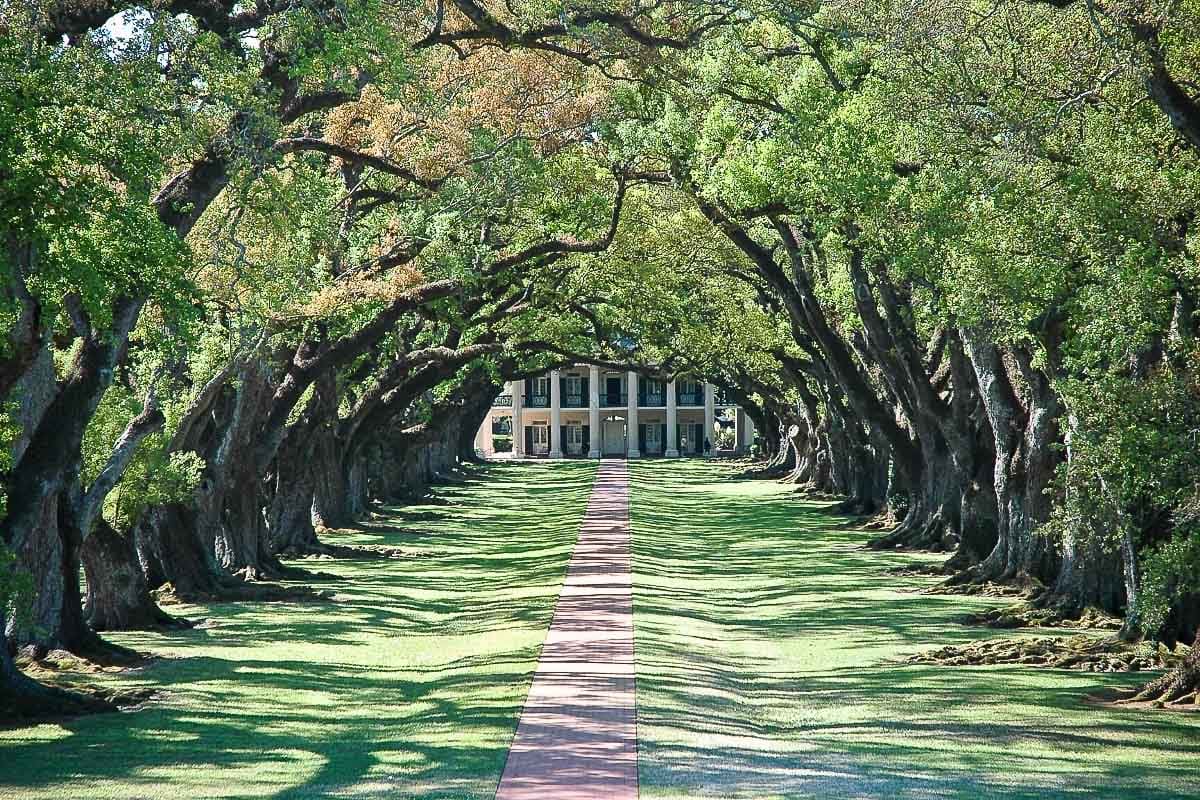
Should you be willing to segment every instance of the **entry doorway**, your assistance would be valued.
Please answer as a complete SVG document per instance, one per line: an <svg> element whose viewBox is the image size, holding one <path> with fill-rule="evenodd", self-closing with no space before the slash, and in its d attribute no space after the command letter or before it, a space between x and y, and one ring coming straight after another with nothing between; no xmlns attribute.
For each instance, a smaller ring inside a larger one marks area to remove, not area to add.
<svg viewBox="0 0 1200 800"><path fill-rule="evenodd" d="M612 418L602 422L603 432L603 455L626 455L626 428L624 420L617 418Z"/></svg>
<svg viewBox="0 0 1200 800"><path fill-rule="evenodd" d="M549 428L544 424L534 424L532 427L532 442L534 455L546 455L549 451Z"/></svg>

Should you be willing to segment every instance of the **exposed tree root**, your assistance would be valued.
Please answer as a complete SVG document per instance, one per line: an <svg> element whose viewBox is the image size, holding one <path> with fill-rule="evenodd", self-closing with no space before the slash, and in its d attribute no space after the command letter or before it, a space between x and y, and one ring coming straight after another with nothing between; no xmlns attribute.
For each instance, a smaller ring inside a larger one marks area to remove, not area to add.
<svg viewBox="0 0 1200 800"><path fill-rule="evenodd" d="M921 591L927 594L936 594L997 597L1020 597L1030 601L1045 593L1045 585L1024 575L1008 580L997 581L988 579L979 574L977 570L972 569L955 573L942 582Z"/></svg>
<svg viewBox="0 0 1200 800"><path fill-rule="evenodd" d="M146 614L119 626L109 627L105 625L94 625L89 621L95 631L99 632L113 630L133 630L152 631L183 630L193 628L196 623L192 620L171 614L162 609L155 603Z"/></svg>
<svg viewBox="0 0 1200 800"><path fill-rule="evenodd" d="M110 644L107 648L99 649L92 648L83 655L62 650L46 650L32 646L25 646L18 651L15 660L20 670L39 680L43 674L53 675L63 671L97 673L106 672L119 672L145 665L156 659L136 651Z"/></svg>
<svg viewBox="0 0 1200 800"><path fill-rule="evenodd" d="M944 552L956 550L958 543L958 536L945 525L939 514L921 523L909 523L901 524L889 533L870 540L865 544L868 549L883 550L914 550L932 552Z"/></svg>
<svg viewBox="0 0 1200 800"><path fill-rule="evenodd" d="M25 648L15 660L23 673L21 684L17 690L0 693L0 727L19 727L45 720L56 720L96 713L104 713L141 708L146 702L162 697L161 691L148 688L127 689L86 684L62 683L63 671L92 674L121 671L144 664L150 660L138 654L135 660L120 664L104 663L81 658L65 651L36 652Z"/></svg>
<svg viewBox="0 0 1200 800"><path fill-rule="evenodd" d="M364 560L397 559L409 558L413 554L399 548L380 546L361 546L333 545L318 541L315 545L309 545L302 548L292 547L283 551L280 555L293 558Z"/></svg>
<svg viewBox="0 0 1200 800"><path fill-rule="evenodd" d="M1200 653L1194 652L1195 648L1180 647L1179 650L1182 656L1178 663L1168 672L1129 696L1115 701L1121 705L1149 705L1154 707L1193 710L1200 711Z"/></svg>
<svg viewBox="0 0 1200 800"><path fill-rule="evenodd" d="M887 574L905 577L935 577L945 575L945 562L941 563L928 563L916 562L893 567L885 571Z"/></svg>
<svg viewBox="0 0 1200 800"><path fill-rule="evenodd" d="M872 504L859 498L846 498L829 509L830 513L840 515L862 517L875 515L878 509Z"/></svg>
<svg viewBox="0 0 1200 800"><path fill-rule="evenodd" d="M805 500L823 502L831 502L839 500L841 496L824 490L811 484L800 484L793 490L793 494ZM829 513L833 513L831 508Z"/></svg>
<svg viewBox="0 0 1200 800"><path fill-rule="evenodd" d="M873 515L862 527L871 530L886 530L891 529L898 525L900 521L890 509L886 507Z"/></svg>
<svg viewBox="0 0 1200 800"><path fill-rule="evenodd" d="M1098 630L1120 630L1122 623L1120 619L1093 608L1080 610L1064 606L1049 605L1042 607L1035 603L1023 603L1010 606L966 615L962 620L965 624L1008 629L1030 627L1047 627Z"/></svg>
<svg viewBox="0 0 1200 800"><path fill-rule="evenodd" d="M943 647L914 655L903 661L909 664L932 664L944 666L964 666L1012 664L1095 672L1118 672L1168 668L1174 660L1161 648L1126 642L1114 636L1104 637L1077 635L1069 636L987 640L970 644Z"/></svg>
<svg viewBox="0 0 1200 800"><path fill-rule="evenodd" d="M329 590L317 590L307 586L287 586L266 582L229 581L224 583L218 591L213 593L193 592L178 594L172 583L165 584L152 592L157 602L164 604L253 601L264 602L333 603L334 593Z"/></svg>
<svg viewBox="0 0 1200 800"><path fill-rule="evenodd" d="M760 462L752 462L743 472L730 476L729 480L777 480L791 475L792 468L783 464L764 464Z"/></svg>
<svg viewBox="0 0 1200 800"><path fill-rule="evenodd" d="M1119 618L1094 607L1080 607L1052 591L1039 581L1026 575L1015 576L1008 580L995 581L985 578L976 566L970 569L957 571L941 583L921 590L925 594L957 595L1020 599L1019 603L968 614L960 619L964 624L1006 629L1033 627L1048 627L1111 630L1119 630L1123 624ZM944 567L951 567L952 558Z"/></svg>
<svg viewBox="0 0 1200 800"><path fill-rule="evenodd" d="M88 691L86 687L70 691L51 686L33 685L38 688L19 691L0 691L0 727L19 727L46 719L60 719L95 713L113 712L119 710L116 704Z"/></svg>

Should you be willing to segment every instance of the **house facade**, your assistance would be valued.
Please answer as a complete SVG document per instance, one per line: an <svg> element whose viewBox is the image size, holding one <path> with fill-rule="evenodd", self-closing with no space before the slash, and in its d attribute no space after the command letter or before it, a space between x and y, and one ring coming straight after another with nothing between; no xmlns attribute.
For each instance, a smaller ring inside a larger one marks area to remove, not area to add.
<svg viewBox="0 0 1200 800"><path fill-rule="evenodd" d="M734 404L721 397L713 385L686 378L666 382L654 380L632 372L621 372L588 365L577 365L508 384L493 406L476 435L476 450L488 456L505 451L519 457L580 458L704 455L706 438L713 454L721 443L734 454L747 452L755 437L751 420Z"/></svg>

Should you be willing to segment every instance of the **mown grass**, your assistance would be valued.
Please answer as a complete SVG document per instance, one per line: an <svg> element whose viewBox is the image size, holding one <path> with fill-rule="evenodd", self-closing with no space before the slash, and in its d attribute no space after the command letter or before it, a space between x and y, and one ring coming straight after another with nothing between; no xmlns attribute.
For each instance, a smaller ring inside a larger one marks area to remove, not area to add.
<svg viewBox="0 0 1200 800"><path fill-rule="evenodd" d="M1103 675L1012 666L958 668L898 665L895 660L925 648L998 635L1023 635L961 626L957 617L995 601L914 593L933 579L896 577L884 571L914 557L862 550L867 536L791 495L789 487L758 481L731 481L729 468L697 461L636 463L631 472L641 796L645 797L814 798L1111 798L1149 800L1200 797L1200 716L1102 707L1085 703L1085 695L1102 689L1138 685L1144 674Z"/></svg>
<svg viewBox="0 0 1200 800"><path fill-rule="evenodd" d="M411 555L396 561L311 560L301 564L339 577L323 586L337 591L336 604L322 605L238 603L171 609L213 621L214 626L185 632L113 634L113 641L164 657L139 672L85 677L87 681L162 688L169 696L139 711L0 731L0 797L40 798L343 797L483 798L494 793L586 504L595 465L577 462L548 465L494 465L480 470L468 484L438 490L445 504L396 509L362 531L327 537L341 544L379 544L402 548Z"/></svg>

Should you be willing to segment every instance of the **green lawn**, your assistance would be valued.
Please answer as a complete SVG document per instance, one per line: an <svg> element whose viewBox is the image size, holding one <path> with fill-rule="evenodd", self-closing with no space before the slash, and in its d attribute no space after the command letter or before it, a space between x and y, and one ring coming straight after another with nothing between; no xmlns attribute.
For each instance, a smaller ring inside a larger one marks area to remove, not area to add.
<svg viewBox="0 0 1200 800"><path fill-rule="evenodd" d="M136 712L0 732L0 797L40 798L351 797L490 798L494 793L590 490L594 464L489 466L486 479L438 491L449 504L399 509L364 532L333 537L340 543L398 545L412 556L389 561L304 561L304 565L338 575L335 605L239 603L177 609L190 616L208 618L215 626L186 632L112 635L114 641L165 657L142 671L99 679L168 690L169 698Z"/></svg>
<svg viewBox="0 0 1200 800"><path fill-rule="evenodd" d="M924 648L998 634L956 624L965 607L990 601L915 594L930 579L890 577L885 570L912 557L862 551L867 534L844 527L774 483L727 481L728 467L692 462L640 462L632 471L641 796L645 797L850 798L1192 798L1200 796L1200 715L1099 708L1082 703L1084 695L1101 687L1137 685L1141 678L1008 667L897 666L893 660Z"/></svg>
<svg viewBox="0 0 1200 800"><path fill-rule="evenodd" d="M1081 700L1091 690L1137 683L1140 678L1009 667L956 668L896 665L896 658L930 647L994 634L955 623L964 610L996 601L914 594L928 579L890 577L885 569L912 557L862 551L867 534L846 527L774 483L732 481L725 466L694 461L637 463L632 468L641 790L643 797L840 798L1013 798L1100 797L1145 800L1200 797L1200 716L1090 707ZM0 798L329 797L491 798L495 788L587 499L595 465L574 463L490 466L480 480L438 492L447 504L399 509L363 532L337 536L339 543L398 545L411 555L399 561L304 561L339 576L335 605L231 604L181 609L215 625L187 632L112 636L124 644L165 656L140 672L86 678L165 689L170 696L140 711L0 732Z"/></svg>

